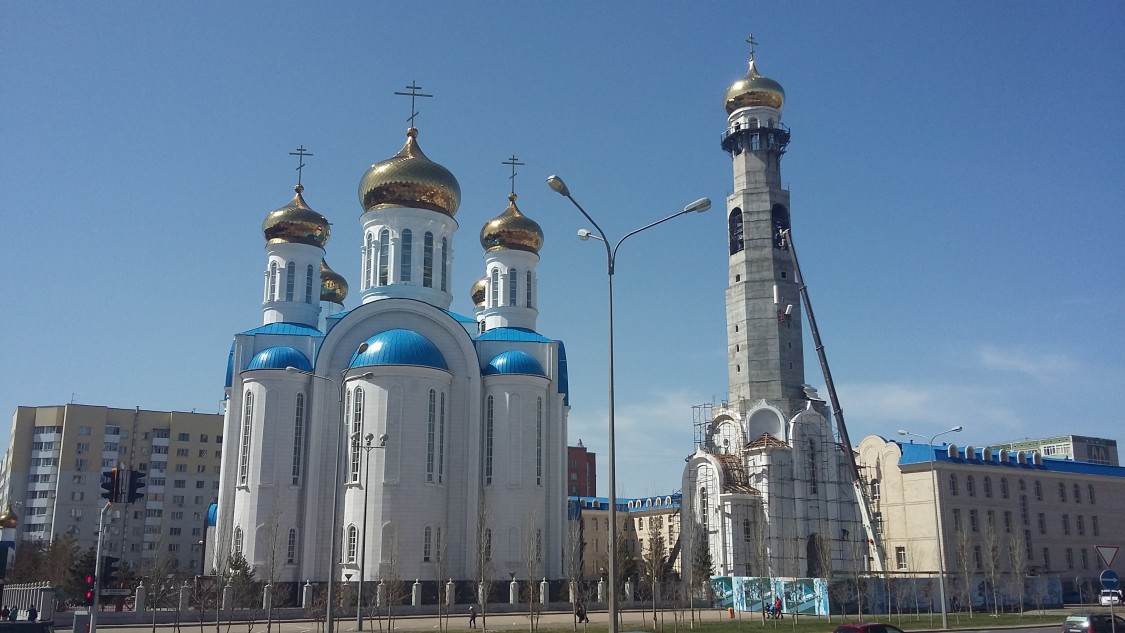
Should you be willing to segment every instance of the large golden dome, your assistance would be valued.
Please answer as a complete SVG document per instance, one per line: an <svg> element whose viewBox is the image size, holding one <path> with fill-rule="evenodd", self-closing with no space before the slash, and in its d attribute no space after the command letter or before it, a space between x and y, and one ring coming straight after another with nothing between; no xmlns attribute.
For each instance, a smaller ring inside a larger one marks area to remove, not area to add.
<svg viewBox="0 0 1125 633"><path fill-rule="evenodd" d="M487 285L487 279L482 277L473 284L470 293L471 299L476 307L484 307L486 299Z"/></svg>
<svg viewBox="0 0 1125 633"><path fill-rule="evenodd" d="M323 248L330 236L330 225L325 217L308 206L302 196L303 186L299 184L295 186L295 196L289 204L271 212L263 222L263 232L268 244L287 243L298 243L311 245Z"/></svg>
<svg viewBox="0 0 1125 633"><path fill-rule="evenodd" d="M322 259L320 271L321 275L321 281L320 300L334 303L342 305L348 293L348 284L344 278L329 267L324 259Z"/></svg>
<svg viewBox="0 0 1125 633"><path fill-rule="evenodd" d="M399 152L389 159L374 164L364 173L359 186L359 196L364 212L392 207L422 208L454 216L459 205L461 194L459 184L451 172L443 166L428 159L417 144L418 129L410 128L407 132L407 141Z"/></svg>
<svg viewBox="0 0 1125 633"><path fill-rule="evenodd" d="M486 251L505 249L521 250L537 254L543 243L544 235L539 225L534 221L522 214L515 204L516 194L512 193L509 197L509 205L501 215L487 222L482 229L480 235L480 242Z"/></svg>
<svg viewBox="0 0 1125 633"><path fill-rule="evenodd" d="M780 84L772 79L760 75L756 68L755 60L751 58L747 73L745 77L735 82L727 89L725 97L725 108L728 115L742 108L754 106L766 106L780 110L783 108L785 97L784 90Z"/></svg>
<svg viewBox="0 0 1125 633"><path fill-rule="evenodd" d="M10 503L0 516L0 528L15 528L18 524L18 517L15 513Z"/></svg>

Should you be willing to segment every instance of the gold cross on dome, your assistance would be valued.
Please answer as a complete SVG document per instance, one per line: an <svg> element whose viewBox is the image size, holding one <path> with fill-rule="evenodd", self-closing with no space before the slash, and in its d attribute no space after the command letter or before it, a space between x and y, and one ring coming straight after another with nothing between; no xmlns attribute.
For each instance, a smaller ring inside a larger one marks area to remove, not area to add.
<svg viewBox="0 0 1125 633"><path fill-rule="evenodd" d="M518 161L513 153L506 161L502 161L502 164L506 164L511 166L511 174L510 178L511 182L511 193L514 194L515 178L517 174L516 170L516 166L523 166L526 164Z"/></svg>
<svg viewBox="0 0 1125 633"><path fill-rule="evenodd" d="M411 113L408 119L411 128L414 128L414 120L419 113L415 109L415 102L417 97L432 98L433 94L425 94L420 92L421 87L416 85L416 81L412 81L412 84L405 87L411 92L394 92L395 95L402 96L411 96Z"/></svg>
<svg viewBox="0 0 1125 633"><path fill-rule="evenodd" d="M752 32L745 41L750 47L750 59L753 60L755 53L755 47L758 42L755 39Z"/></svg>
<svg viewBox="0 0 1125 633"><path fill-rule="evenodd" d="M302 184L301 183L302 172L305 165L303 160L305 156L313 156L313 154L307 151L302 144L296 151L288 153L291 155L299 156L299 164L296 169L298 172L298 185Z"/></svg>

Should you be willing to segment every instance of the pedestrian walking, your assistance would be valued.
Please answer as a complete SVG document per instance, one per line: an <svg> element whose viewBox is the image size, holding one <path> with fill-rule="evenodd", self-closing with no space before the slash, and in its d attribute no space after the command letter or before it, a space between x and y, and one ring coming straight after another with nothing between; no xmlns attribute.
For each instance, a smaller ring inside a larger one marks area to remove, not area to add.
<svg viewBox="0 0 1125 633"><path fill-rule="evenodd" d="M477 611L476 613L475 605L471 605L469 611L469 628L477 628L476 625Z"/></svg>

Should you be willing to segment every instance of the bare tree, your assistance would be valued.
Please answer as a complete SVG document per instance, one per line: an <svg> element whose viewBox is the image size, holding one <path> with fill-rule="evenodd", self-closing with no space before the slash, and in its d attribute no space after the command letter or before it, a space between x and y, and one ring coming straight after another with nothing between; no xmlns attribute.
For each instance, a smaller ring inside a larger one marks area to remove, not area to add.
<svg viewBox="0 0 1125 633"><path fill-rule="evenodd" d="M435 574L435 581L437 585L438 601L437 599L438 628L439 632L449 630L449 623L450 609L446 607L442 579L446 577L448 572L447 551L448 530L446 522L440 522L436 528L435 539L433 543L432 563Z"/></svg>
<svg viewBox="0 0 1125 633"><path fill-rule="evenodd" d="M525 570L527 574L527 589L526 593L528 601L529 631L535 631L538 626L538 622L541 611L537 602L539 591L539 579L543 572L542 553L542 532L537 511L532 510L527 513L523 533L523 541L522 545Z"/></svg>
<svg viewBox="0 0 1125 633"><path fill-rule="evenodd" d="M407 596L406 585L401 575L400 554L397 541L397 526L391 525L383 544L381 569L387 610L387 625L388 631L394 631L395 607L403 604Z"/></svg>
<svg viewBox="0 0 1125 633"><path fill-rule="evenodd" d="M968 531L964 530L963 526L955 533L955 551L959 577L959 584L965 599L970 618L973 617L972 586L972 579L974 568L973 562L972 540Z"/></svg>
<svg viewBox="0 0 1125 633"><path fill-rule="evenodd" d="M1012 583L1016 595L1021 616L1024 612L1025 587L1029 573L1029 568L1027 560L1027 544L1024 533L1017 527L1011 530L1011 536L1008 541L1008 552L1011 571Z"/></svg>
<svg viewBox="0 0 1125 633"><path fill-rule="evenodd" d="M985 529L982 539L982 562L992 598L994 615L999 615L1001 609L999 589L1001 583L1002 569L1002 559L1001 538L995 523L995 510L988 510L986 514Z"/></svg>
<svg viewBox="0 0 1125 633"><path fill-rule="evenodd" d="M585 602L582 585L583 579L583 558L585 546L584 538L584 528L581 514L575 512L575 519L568 520L564 554L564 565L565 573L568 583L568 592L571 603L571 610L574 615L572 627L576 631L578 622L577 613L578 606Z"/></svg>
<svg viewBox="0 0 1125 633"><path fill-rule="evenodd" d="M278 504L274 504L266 520L265 529L265 539L259 543L265 550L265 557L261 567L261 578L270 593L270 599L268 605L263 605L266 609L266 632L270 633L272 629L273 602L281 596L282 592L278 586L281 570L285 560L282 550L282 529L281 524L282 512Z"/></svg>
<svg viewBox="0 0 1125 633"><path fill-rule="evenodd" d="M482 629L487 629L487 605L489 601L492 589L493 559L493 540L490 505L482 490L477 510L475 559L476 567L476 598L481 608L480 612Z"/></svg>

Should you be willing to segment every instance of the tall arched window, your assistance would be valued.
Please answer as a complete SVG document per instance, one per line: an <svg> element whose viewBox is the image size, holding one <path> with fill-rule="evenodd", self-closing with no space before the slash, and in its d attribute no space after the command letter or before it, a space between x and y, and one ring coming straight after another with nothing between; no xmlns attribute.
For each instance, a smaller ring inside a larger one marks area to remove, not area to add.
<svg viewBox="0 0 1125 633"><path fill-rule="evenodd" d="M233 543L232 548L235 555L241 557L243 553L243 530L239 527L235 527Z"/></svg>
<svg viewBox="0 0 1125 633"><path fill-rule="evenodd" d="M966 479L966 489L967 495L971 497L975 497L975 479L973 475L968 475Z"/></svg>
<svg viewBox="0 0 1125 633"><path fill-rule="evenodd" d="M447 290L447 281L448 253L448 240L444 236L441 241L441 255L440 278L440 290L444 292Z"/></svg>
<svg viewBox="0 0 1125 633"><path fill-rule="evenodd" d="M808 453L809 465L808 490L810 494L818 494L818 457L815 443L813 438L808 438Z"/></svg>
<svg viewBox="0 0 1125 633"><path fill-rule="evenodd" d="M708 526L708 489L704 486L699 489L700 499L701 523L705 530Z"/></svg>
<svg viewBox="0 0 1125 633"><path fill-rule="evenodd" d="M297 534L295 529L291 528L288 533L286 563L289 564L296 564Z"/></svg>
<svg viewBox="0 0 1125 633"><path fill-rule="evenodd" d="M494 396L488 395L486 403L486 427L485 431L486 435L485 442L485 485L492 484L493 468L493 445L494 423Z"/></svg>
<svg viewBox="0 0 1125 633"><path fill-rule="evenodd" d="M444 434L446 419L445 395L443 391L440 395L439 408L438 446L438 457L437 461L438 479L438 483L443 483L444 467Z"/></svg>
<svg viewBox="0 0 1125 633"><path fill-rule="evenodd" d="M433 271L434 241L432 232L427 232L424 234L423 255L423 287L433 287Z"/></svg>
<svg viewBox="0 0 1125 633"><path fill-rule="evenodd" d="M525 289L526 299L525 303L526 307L531 308L533 307L533 276L531 271L526 271L526 285Z"/></svg>
<svg viewBox="0 0 1125 633"><path fill-rule="evenodd" d="M298 393L296 397L294 435L291 479L291 483L295 485L299 484L302 467L305 399L303 393Z"/></svg>
<svg viewBox="0 0 1125 633"><path fill-rule="evenodd" d="M958 487L957 478L955 474L951 473L949 476L949 490L950 494L954 496L958 494Z"/></svg>
<svg viewBox="0 0 1125 633"><path fill-rule="evenodd" d="M507 274L508 294L507 305L513 306L517 306L517 285L518 273L516 269L510 269Z"/></svg>
<svg viewBox="0 0 1125 633"><path fill-rule="evenodd" d="M433 482L435 474L436 440L437 414L436 408L437 400L435 390L429 390L428 408L427 439L426 464L426 482Z"/></svg>
<svg viewBox="0 0 1125 633"><path fill-rule="evenodd" d="M272 301L276 300L278 272L278 266L276 262L271 262L269 270L267 301Z"/></svg>
<svg viewBox="0 0 1125 633"><path fill-rule="evenodd" d="M741 209L736 208L730 212L728 219L729 247L729 254L732 255L744 249L744 223Z"/></svg>
<svg viewBox="0 0 1125 633"><path fill-rule="evenodd" d="M775 248L786 250L788 249L787 240L780 234L790 228L790 218L788 210L784 205L776 204L771 207L771 220L773 232L773 243Z"/></svg>
<svg viewBox="0 0 1125 633"><path fill-rule="evenodd" d="M295 279L296 271L294 262L289 262L286 267L286 277L285 300L288 301L293 301L295 293Z"/></svg>
<svg viewBox="0 0 1125 633"><path fill-rule="evenodd" d="M388 284L389 270L390 231L384 228L380 233L378 247L378 280L377 284L381 286Z"/></svg>
<svg viewBox="0 0 1125 633"><path fill-rule="evenodd" d="M984 494L986 498L992 498L993 492L991 478L986 475L983 479L983 488Z"/></svg>
<svg viewBox="0 0 1125 633"><path fill-rule="evenodd" d="M253 393L247 389L244 397L245 403L239 459L239 481L240 485L246 485L248 482L249 462L251 441L252 421L253 405Z"/></svg>
<svg viewBox="0 0 1125 633"><path fill-rule="evenodd" d="M543 400L540 396L537 400L536 415L536 485L542 486L543 464Z"/></svg>
<svg viewBox="0 0 1125 633"><path fill-rule="evenodd" d="M314 303L313 296L313 279L314 271L313 266L309 264L306 270L305 298L305 302L310 304Z"/></svg>
<svg viewBox="0 0 1125 633"><path fill-rule="evenodd" d="M352 563L356 562L358 541L358 529L353 525L349 525L347 529L347 553L346 562Z"/></svg>
<svg viewBox="0 0 1125 633"><path fill-rule="evenodd" d="M490 298L489 307L497 307L499 300L499 272L498 268L493 268L490 275Z"/></svg>
<svg viewBox="0 0 1125 633"><path fill-rule="evenodd" d="M364 288L371 287L374 283L374 265L377 255L377 250L373 233L366 234L366 246L364 253L365 270L363 284Z"/></svg>
<svg viewBox="0 0 1125 633"><path fill-rule="evenodd" d="M870 483L871 500L877 501L881 499L881 485L879 479L872 479Z"/></svg>
<svg viewBox="0 0 1125 633"><path fill-rule="evenodd" d="M352 420L351 443L351 482L359 482L360 458L360 438L362 433L364 401L364 391L360 386L354 389Z"/></svg>
<svg viewBox="0 0 1125 633"><path fill-rule="evenodd" d="M399 264L400 268L400 282L408 284L411 280L412 258L412 231L409 229L404 229L401 234L401 255Z"/></svg>
<svg viewBox="0 0 1125 633"><path fill-rule="evenodd" d="M1008 499L1010 494L1008 482L1007 478L1001 478L1000 482L1001 492L1001 498Z"/></svg>
<svg viewBox="0 0 1125 633"><path fill-rule="evenodd" d="M422 556L423 562L430 562L432 557L432 530L431 526L427 525L424 527L423 542L423 554Z"/></svg>

